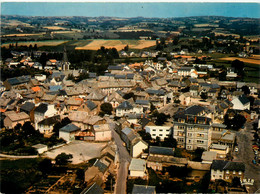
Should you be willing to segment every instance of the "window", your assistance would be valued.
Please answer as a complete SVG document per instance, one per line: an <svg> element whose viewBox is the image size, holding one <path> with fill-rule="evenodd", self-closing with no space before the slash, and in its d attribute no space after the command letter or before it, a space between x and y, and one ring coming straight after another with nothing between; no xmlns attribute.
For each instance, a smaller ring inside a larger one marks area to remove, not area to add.
<svg viewBox="0 0 260 194"><path fill-rule="evenodd" d="M204 134L197 134L197 137L200 137L204 138Z"/></svg>
<svg viewBox="0 0 260 194"><path fill-rule="evenodd" d="M156 129L151 130L154 131L156 131Z"/></svg>
<svg viewBox="0 0 260 194"><path fill-rule="evenodd" d="M156 136L156 134L152 134L152 136Z"/></svg>
<svg viewBox="0 0 260 194"><path fill-rule="evenodd" d="M205 141L197 140L198 145L199 144L203 144L204 142Z"/></svg>
<svg viewBox="0 0 260 194"><path fill-rule="evenodd" d="M222 178L222 175L219 175L219 178Z"/></svg>
<svg viewBox="0 0 260 194"><path fill-rule="evenodd" d="M212 176L215 177L215 175Z"/></svg>
<svg viewBox="0 0 260 194"><path fill-rule="evenodd" d="M159 131L163 131L161 128Z"/></svg>
<svg viewBox="0 0 260 194"><path fill-rule="evenodd" d="M233 171L233 175L237 174L236 173L236 171Z"/></svg>
<svg viewBox="0 0 260 194"><path fill-rule="evenodd" d="M237 174L241 175L242 173L242 171L238 171L240 172Z"/></svg>
<svg viewBox="0 0 260 194"><path fill-rule="evenodd" d="M187 141L190 143L191 143L191 140Z"/></svg>
<svg viewBox="0 0 260 194"><path fill-rule="evenodd" d="M180 142L184 142L184 139L182 138L178 138L177 141Z"/></svg>
<svg viewBox="0 0 260 194"><path fill-rule="evenodd" d="M229 170L228 171L227 169L226 174L229 174Z"/></svg>
<svg viewBox="0 0 260 194"><path fill-rule="evenodd" d="M188 133L188 136L191 137L192 137L192 133Z"/></svg>
<svg viewBox="0 0 260 194"><path fill-rule="evenodd" d="M162 134L158 135L161 136L162 136Z"/></svg>
<svg viewBox="0 0 260 194"><path fill-rule="evenodd" d="M229 176L226 176L227 181L229 178Z"/></svg>
<svg viewBox="0 0 260 194"><path fill-rule="evenodd" d="M171 130L168 129L165 131L169 132Z"/></svg>

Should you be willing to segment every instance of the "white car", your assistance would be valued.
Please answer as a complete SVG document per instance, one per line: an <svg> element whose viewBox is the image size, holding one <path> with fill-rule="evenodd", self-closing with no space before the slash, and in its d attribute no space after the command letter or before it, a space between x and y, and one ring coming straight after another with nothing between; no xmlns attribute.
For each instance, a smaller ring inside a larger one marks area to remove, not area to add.
<svg viewBox="0 0 260 194"><path fill-rule="evenodd" d="M237 151L239 150L237 146L235 149L235 152L239 152Z"/></svg>

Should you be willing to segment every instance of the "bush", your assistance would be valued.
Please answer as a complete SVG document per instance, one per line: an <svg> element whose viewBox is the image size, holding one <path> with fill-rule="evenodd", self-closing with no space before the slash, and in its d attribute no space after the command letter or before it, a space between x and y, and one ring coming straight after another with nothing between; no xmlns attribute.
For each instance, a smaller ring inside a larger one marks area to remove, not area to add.
<svg viewBox="0 0 260 194"><path fill-rule="evenodd" d="M60 154L56 156L55 160L57 165L65 165L69 163L71 161L68 161L74 157L70 154L67 154L63 152L63 153Z"/></svg>

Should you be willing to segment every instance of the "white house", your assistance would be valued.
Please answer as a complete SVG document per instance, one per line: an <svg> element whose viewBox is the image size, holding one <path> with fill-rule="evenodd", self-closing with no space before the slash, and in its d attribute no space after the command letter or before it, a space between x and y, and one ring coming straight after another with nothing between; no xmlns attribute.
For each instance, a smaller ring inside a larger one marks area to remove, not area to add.
<svg viewBox="0 0 260 194"><path fill-rule="evenodd" d="M48 151L48 149L47 145L41 144L37 144L31 147L35 148L38 152L39 154L43 154L41 153Z"/></svg>
<svg viewBox="0 0 260 194"><path fill-rule="evenodd" d="M182 93L179 97L180 103L181 105L185 105L188 106L191 102L191 93L189 92L185 92L187 93Z"/></svg>
<svg viewBox="0 0 260 194"><path fill-rule="evenodd" d="M94 128L95 141L110 141L112 137L111 131L109 125L110 124L102 124L98 125L95 125L93 126Z"/></svg>
<svg viewBox="0 0 260 194"><path fill-rule="evenodd" d="M117 117L121 117L125 115L126 114L134 113L134 107L129 103L131 102L125 101L121 103L116 109L116 115Z"/></svg>
<svg viewBox="0 0 260 194"><path fill-rule="evenodd" d="M81 129L75 125L71 123L63 127L59 130L59 138L61 138L68 142L73 141L71 140L75 140L75 134L81 131Z"/></svg>
<svg viewBox="0 0 260 194"><path fill-rule="evenodd" d="M140 156L143 152L144 150L148 148L148 144L140 138L136 138L133 142L130 149L130 155L135 158Z"/></svg>
<svg viewBox="0 0 260 194"><path fill-rule="evenodd" d="M137 159L133 158L131 161L129 168L130 174L129 176L134 178L135 177L139 177L144 178L146 175L146 161L142 159Z"/></svg>
<svg viewBox="0 0 260 194"><path fill-rule="evenodd" d="M46 134L51 133L53 130L54 125L60 121L60 115L55 115L55 116L44 119L38 123L38 130L41 132L39 133Z"/></svg>
<svg viewBox="0 0 260 194"><path fill-rule="evenodd" d="M34 113L35 129L38 130L38 123L44 119L50 117L51 117L57 114L57 110L55 109L54 104L41 103L38 107L35 108Z"/></svg>
<svg viewBox="0 0 260 194"><path fill-rule="evenodd" d="M246 110L246 109L250 110L250 102L246 97L245 95L240 95L242 96L234 97L232 101L231 101L233 105L233 109L240 110Z"/></svg>
<svg viewBox="0 0 260 194"><path fill-rule="evenodd" d="M150 134L153 139L156 139L156 137L160 137L160 140L164 140L164 139L169 137L172 132L172 124L170 123L166 123L162 126L158 126L150 122L151 123L148 123L145 127L145 131Z"/></svg>

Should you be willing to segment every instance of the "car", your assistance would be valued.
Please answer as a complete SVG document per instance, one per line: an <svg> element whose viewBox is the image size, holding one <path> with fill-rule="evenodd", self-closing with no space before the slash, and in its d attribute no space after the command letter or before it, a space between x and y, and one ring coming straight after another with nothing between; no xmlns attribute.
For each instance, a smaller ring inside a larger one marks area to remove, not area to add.
<svg viewBox="0 0 260 194"><path fill-rule="evenodd" d="M252 163L255 164L256 164L256 160L252 160Z"/></svg>
<svg viewBox="0 0 260 194"><path fill-rule="evenodd" d="M239 150L237 146L235 149L235 152L238 152Z"/></svg>

